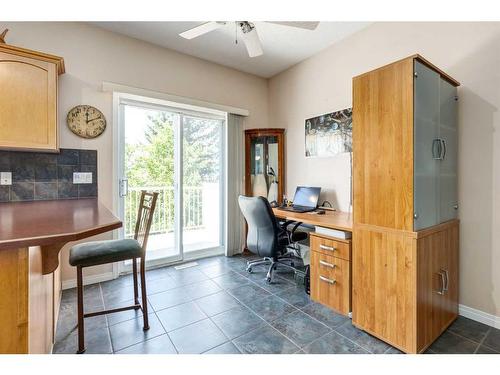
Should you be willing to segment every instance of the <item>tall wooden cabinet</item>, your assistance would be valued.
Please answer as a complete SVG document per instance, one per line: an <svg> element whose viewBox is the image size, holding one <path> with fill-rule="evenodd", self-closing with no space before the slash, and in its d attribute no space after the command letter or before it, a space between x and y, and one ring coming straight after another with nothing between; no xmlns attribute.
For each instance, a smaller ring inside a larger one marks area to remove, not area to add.
<svg viewBox="0 0 500 375"><path fill-rule="evenodd" d="M458 297L457 142L457 105L456 88L459 83L420 56L416 55L353 78L353 190L354 194L353 217L353 253L352 258L353 286L352 294L353 324L408 353L420 353L435 340L457 316Z"/></svg>
<svg viewBox="0 0 500 375"><path fill-rule="evenodd" d="M4 44L0 44L0 149L13 149L58 151L57 100L58 75L64 73L64 63L62 58L55 56Z"/></svg>

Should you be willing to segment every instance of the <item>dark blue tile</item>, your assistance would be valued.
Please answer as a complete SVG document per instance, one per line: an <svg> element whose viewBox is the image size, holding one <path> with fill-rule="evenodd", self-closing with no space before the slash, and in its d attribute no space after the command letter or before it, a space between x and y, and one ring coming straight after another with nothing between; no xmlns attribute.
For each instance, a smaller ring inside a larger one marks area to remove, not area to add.
<svg viewBox="0 0 500 375"><path fill-rule="evenodd" d="M58 185L58 197L59 199L78 198L78 185L76 185L70 182L59 182Z"/></svg>
<svg viewBox="0 0 500 375"><path fill-rule="evenodd" d="M375 354L381 354L385 352L390 346L384 342L355 327L351 322L352 321L348 321L341 326L335 328L335 331L345 337L346 337L368 351Z"/></svg>
<svg viewBox="0 0 500 375"><path fill-rule="evenodd" d="M58 175L57 170L57 166L54 164L48 164L44 165L41 165L35 166L35 182L56 182L57 180Z"/></svg>
<svg viewBox="0 0 500 375"><path fill-rule="evenodd" d="M303 348L304 352L308 354L369 354L368 352L350 340L342 336L335 332L331 332L315 341Z"/></svg>
<svg viewBox="0 0 500 375"><path fill-rule="evenodd" d="M234 343L242 353L253 354L291 354L297 352L300 348L298 347L272 327L266 325L265 326L250 332L234 340Z"/></svg>
<svg viewBox="0 0 500 375"><path fill-rule="evenodd" d="M35 186L34 199L37 200L46 200L57 199L57 194L58 190L56 182L35 182Z"/></svg>
<svg viewBox="0 0 500 375"><path fill-rule="evenodd" d="M72 184L73 178L73 173L78 171L77 170L77 166L65 165L59 165L57 166L58 170L58 178L59 182L71 182Z"/></svg>
<svg viewBox="0 0 500 375"><path fill-rule="evenodd" d="M11 201L26 201L34 199L34 182L13 182L11 189Z"/></svg>
<svg viewBox="0 0 500 375"><path fill-rule="evenodd" d="M6 172L11 170L11 160L10 153L12 152L6 151L0 151L0 171Z"/></svg>
<svg viewBox="0 0 500 375"><path fill-rule="evenodd" d="M258 315L266 321L270 322L292 312L297 311L297 309L292 306L281 299L273 295L267 297L249 301L246 305Z"/></svg>
<svg viewBox="0 0 500 375"><path fill-rule="evenodd" d="M97 151L95 150L79 150L80 159L79 160L79 164L86 165L97 165Z"/></svg>
<svg viewBox="0 0 500 375"><path fill-rule="evenodd" d="M92 184L78 184L78 197L80 198L97 197L97 184L93 182Z"/></svg>
<svg viewBox="0 0 500 375"><path fill-rule="evenodd" d="M429 348L433 352L439 354L473 354L479 345L463 337L454 334L446 330Z"/></svg>
<svg viewBox="0 0 500 375"><path fill-rule="evenodd" d="M271 325L301 348L331 331L330 328L315 320L303 312L298 311L280 318L272 322Z"/></svg>
<svg viewBox="0 0 500 375"><path fill-rule="evenodd" d="M482 341L488 332L490 328L489 326L461 316L459 316L455 321L449 328L448 330L459 335L472 340L478 343Z"/></svg>
<svg viewBox="0 0 500 375"><path fill-rule="evenodd" d="M330 328L334 328L339 326L345 323L349 320L346 316L339 314L335 312L331 309L325 306L315 302L311 302L311 303L301 309L304 312L313 317L317 320L330 327Z"/></svg>
<svg viewBox="0 0 500 375"><path fill-rule="evenodd" d="M21 164L15 165L11 167L12 171L12 181L15 182L34 182L35 178L35 168L33 164L25 163L27 164Z"/></svg>
<svg viewBox="0 0 500 375"><path fill-rule="evenodd" d="M3 186L0 186L0 202L6 202L10 201L10 186L5 185L1 185Z"/></svg>
<svg viewBox="0 0 500 375"><path fill-rule="evenodd" d="M79 163L79 151L74 149L60 149L60 152L57 157L57 164L60 165L78 165Z"/></svg>

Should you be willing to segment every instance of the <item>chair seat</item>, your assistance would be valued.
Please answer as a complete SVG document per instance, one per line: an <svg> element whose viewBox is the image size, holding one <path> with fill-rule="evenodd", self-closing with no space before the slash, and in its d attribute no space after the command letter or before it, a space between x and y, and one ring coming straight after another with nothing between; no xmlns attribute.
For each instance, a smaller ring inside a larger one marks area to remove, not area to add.
<svg viewBox="0 0 500 375"><path fill-rule="evenodd" d="M131 239L123 239L119 240L110 240L89 242L75 245L70 249L69 262L71 266L81 266L83 267L92 266L120 261L140 257L142 253L142 249L138 241Z"/></svg>

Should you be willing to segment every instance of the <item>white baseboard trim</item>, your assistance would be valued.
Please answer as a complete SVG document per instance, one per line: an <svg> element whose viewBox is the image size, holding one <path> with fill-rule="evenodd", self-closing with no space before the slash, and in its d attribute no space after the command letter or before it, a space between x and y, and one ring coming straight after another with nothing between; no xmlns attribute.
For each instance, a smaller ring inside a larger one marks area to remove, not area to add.
<svg viewBox="0 0 500 375"><path fill-rule="evenodd" d="M116 278L113 271L109 272L108 272L100 274L88 276L83 276L83 281L84 285L88 285L95 284L101 282L112 280ZM63 290L75 288L77 285L77 280L75 279L69 279L71 280L66 280L62 282L62 288Z"/></svg>
<svg viewBox="0 0 500 375"><path fill-rule="evenodd" d="M490 326L495 328L500 329L500 316L496 316L461 304L459 304L459 315L476 321Z"/></svg>

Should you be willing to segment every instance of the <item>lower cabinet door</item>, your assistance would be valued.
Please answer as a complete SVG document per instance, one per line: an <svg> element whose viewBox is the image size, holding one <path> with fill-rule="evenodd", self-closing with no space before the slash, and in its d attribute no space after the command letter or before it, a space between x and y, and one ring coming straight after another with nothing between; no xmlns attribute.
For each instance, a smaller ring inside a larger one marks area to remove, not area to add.
<svg viewBox="0 0 500 375"><path fill-rule="evenodd" d="M315 251L311 251L311 298L315 301L333 309L340 313L347 315L350 311L351 307L350 288L350 262L336 257L326 255Z"/></svg>

